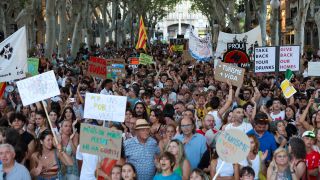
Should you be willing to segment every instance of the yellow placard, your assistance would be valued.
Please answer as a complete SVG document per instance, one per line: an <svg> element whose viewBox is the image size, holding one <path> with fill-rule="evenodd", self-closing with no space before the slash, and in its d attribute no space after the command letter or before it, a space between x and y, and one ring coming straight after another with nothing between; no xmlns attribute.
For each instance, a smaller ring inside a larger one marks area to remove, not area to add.
<svg viewBox="0 0 320 180"><path fill-rule="evenodd" d="M284 81L283 80L280 86L285 97L285 98L289 98L297 92L296 90L290 83L286 78Z"/></svg>

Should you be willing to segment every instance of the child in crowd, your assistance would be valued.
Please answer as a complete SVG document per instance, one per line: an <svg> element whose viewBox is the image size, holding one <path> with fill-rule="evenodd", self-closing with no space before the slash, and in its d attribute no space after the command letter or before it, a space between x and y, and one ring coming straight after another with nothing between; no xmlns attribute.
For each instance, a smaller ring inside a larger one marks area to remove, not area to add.
<svg viewBox="0 0 320 180"><path fill-rule="evenodd" d="M164 153L160 155L160 163L161 173L157 174L153 179L154 180L182 180L182 177L177 174L173 172L173 169L175 165L175 159L174 155L169 152L164 152Z"/></svg>

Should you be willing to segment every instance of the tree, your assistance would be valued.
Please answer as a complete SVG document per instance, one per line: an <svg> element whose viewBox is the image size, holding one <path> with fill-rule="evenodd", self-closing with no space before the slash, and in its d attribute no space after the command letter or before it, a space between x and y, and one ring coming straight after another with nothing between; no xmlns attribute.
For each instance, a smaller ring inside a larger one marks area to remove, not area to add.
<svg viewBox="0 0 320 180"><path fill-rule="evenodd" d="M304 31L306 19L308 10L310 5L311 0L298 0L298 12L295 18L294 19L294 28L295 32L294 41L295 45L300 45L301 54L303 53L304 47L304 43L305 29Z"/></svg>
<svg viewBox="0 0 320 180"><path fill-rule="evenodd" d="M45 49L45 57L51 59L55 45L55 24L55 1L51 0L46 0L46 30Z"/></svg>
<svg viewBox="0 0 320 180"><path fill-rule="evenodd" d="M252 1L256 14L257 12L257 15L261 30L262 42L262 46L266 46L267 44L266 40L267 34L266 28L267 22L267 0L262 0L258 1L261 3L257 4L255 0Z"/></svg>
<svg viewBox="0 0 320 180"><path fill-rule="evenodd" d="M320 37L320 9L317 9L319 10L315 13L314 18L316 25L317 25L318 37ZM319 40L319 49L320 47L320 38Z"/></svg>

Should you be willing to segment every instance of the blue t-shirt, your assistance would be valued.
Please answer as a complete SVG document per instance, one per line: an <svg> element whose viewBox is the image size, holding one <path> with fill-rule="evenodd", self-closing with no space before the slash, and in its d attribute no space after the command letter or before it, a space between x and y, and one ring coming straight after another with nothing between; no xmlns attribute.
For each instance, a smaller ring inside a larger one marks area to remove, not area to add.
<svg viewBox="0 0 320 180"><path fill-rule="evenodd" d="M179 175L175 173L170 174L172 175L166 176L161 175L163 174L158 174L154 176L153 180L182 180L182 177Z"/></svg>

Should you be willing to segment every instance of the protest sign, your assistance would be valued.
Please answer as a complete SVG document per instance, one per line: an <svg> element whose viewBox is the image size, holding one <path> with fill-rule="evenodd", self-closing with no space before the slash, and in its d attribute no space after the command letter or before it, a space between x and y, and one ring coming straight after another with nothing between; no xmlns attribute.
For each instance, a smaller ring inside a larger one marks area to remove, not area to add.
<svg viewBox="0 0 320 180"><path fill-rule="evenodd" d="M139 62L140 64L145 65L151 64L155 62L153 62L153 57L143 53L140 53Z"/></svg>
<svg viewBox="0 0 320 180"><path fill-rule="evenodd" d="M122 132L117 130L113 130L109 128L82 123L81 125L80 134L80 151L84 153L92 154L97 155L100 157L114 159L119 160L121 155Z"/></svg>
<svg viewBox="0 0 320 180"><path fill-rule="evenodd" d="M17 82L17 86L20 94L23 105L26 106L36 102L56 96L60 94L60 92L56 79L55 75L53 71L50 71L34 76Z"/></svg>
<svg viewBox="0 0 320 180"><path fill-rule="evenodd" d="M257 47L255 48L254 57L254 62L255 60L254 67L254 71L255 73L268 72L275 72L276 70L276 47Z"/></svg>
<svg viewBox="0 0 320 180"><path fill-rule="evenodd" d="M182 59L185 61L192 61L190 62L194 61L196 60L190 55L190 54L188 50L184 50L182 55Z"/></svg>
<svg viewBox="0 0 320 180"><path fill-rule="evenodd" d="M139 57L130 57L129 60L129 64L132 65L139 65Z"/></svg>
<svg viewBox="0 0 320 180"><path fill-rule="evenodd" d="M308 65L308 76L320 76L320 62L309 62Z"/></svg>
<svg viewBox="0 0 320 180"><path fill-rule="evenodd" d="M214 74L215 80L217 80L222 82L226 82L229 80L233 86L241 87L243 83L244 73L245 73L245 69L234 66L230 64L226 63L219 62L217 65L215 72L215 76Z"/></svg>
<svg viewBox="0 0 320 180"><path fill-rule="evenodd" d="M127 100L127 96L117 96L100 94L90 93L86 93L85 100L84 118L94 119L101 120L107 120L111 121L124 122L125 112Z"/></svg>
<svg viewBox="0 0 320 180"><path fill-rule="evenodd" d="M254 47L261 46L262 42L261 34L261 30L260 26L257 26L257 27L247 32L240 34L233 34L227 33L220 31L219 33L217 46L215 56L217 57L215 58L223 59L223 56L225 52L226 52L228 47L227 44L230 43L237 43L237 42L246 44L246 50L245 50L249 57L252 57Z"/></svg>
<svg viewBox="0 0 320 180"><path fill-rule="evenodd" d="M230 163L237 163L245 159L249 153L250 149L250 142L248 136L243 132L237 129L231 129L220 133L218 136L216 145L216 149L219 156L219 158L225 162Z"/></svg>
<svg viewBox="0 0 320 180"><path fill-rule="evenodd" d="M109 66L107 66L107 78L115 80L118 79L124 79L126 76L126 72L124 64L113 64Z"/></svg>
<svg viewBox="0 0 320 180"><path fill-rule="evenodd" d="M120 58L115 58L117 59L106 59L106 65L109 66L113 64L125 64L125 60Z"/></svg>
<svg viewBox="0 0 320 180"><path fill-rule="evenodd" d="M279 56L280 54L279 65L279 71L282 72L287 70L285 69L290 69L293 71L299 71L300 63L300 46L280 46L280 51Z"/></svg>
<svg viewBox="0 0 320 180"><path fill-rule="evenodd" d="M27 64L27 48L26 31L26 27L24 26L21 28L13 34L0 43L0 82L6 82L11 81L16 79L20 79L26 77L26 73L28 69Z"/></svg>
<svg viewBox="0 0 320 180"><path fill-rule="evenodd" d="M297 92L296 90L290 83L286 78L280 85L282 91L285 97L285 98L289 98Z"/></svg>
<svg viewBox="0 0 320 180"><path fill-rule="evenodd" d="M200 38L195 35L193 31L190 31L189 40L189 52L193 58L194 58L199 61L209 61L212 57L213 56L212 47L211 37L209 33L205 38Z"/></svg>
<svg viewBox="0 0 320 180"><path fill-rule="evenodd" d="M38 75L39 59L37 58L29 58L27 59L28 67L28 73L33 76Z"/></svg>
<svg viewBox="0 0 320 180"><path fill-rule="evenodd" d="M88 63L88 73L93 76L96 77L102 78L102 79L106 78L107 73L106 72L107 60L106 60L102 58L97 57L93 57L91 56Z"/></svg>

